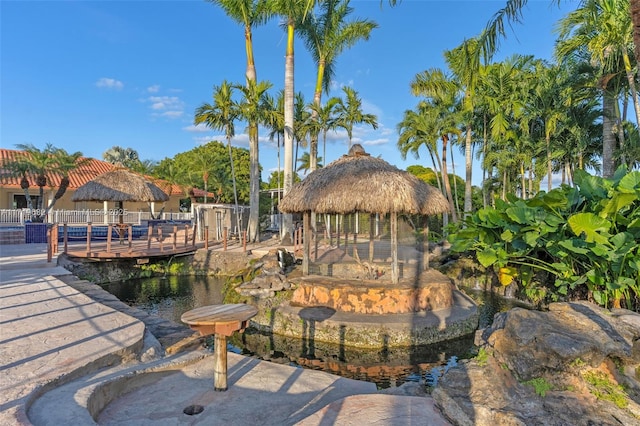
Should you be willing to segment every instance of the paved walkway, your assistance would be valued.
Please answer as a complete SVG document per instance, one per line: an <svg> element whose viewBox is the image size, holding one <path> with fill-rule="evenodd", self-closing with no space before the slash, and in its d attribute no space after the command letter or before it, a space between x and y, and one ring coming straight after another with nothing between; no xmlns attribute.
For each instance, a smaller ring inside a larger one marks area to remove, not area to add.
<svg viewBox="0 0 640 426"><path fill-rule="evenodd" d="M374 424L379 425L447 425L428 397L390 395L378 393L374 384L347 379L321 372L266 362L229 353L229 391L216 393L212 390L213 360L209 352L199 350L153 359L141 356L154 338L145 332L145 322L95 300L76 290L57 277L70 274L67 270L46 261L46 245L0 245L0 425L63 425L166 425L170 424L215 425L285 425L289 424L322 425ZM188 415L184 411L201 409L201 414Z"/></svg>

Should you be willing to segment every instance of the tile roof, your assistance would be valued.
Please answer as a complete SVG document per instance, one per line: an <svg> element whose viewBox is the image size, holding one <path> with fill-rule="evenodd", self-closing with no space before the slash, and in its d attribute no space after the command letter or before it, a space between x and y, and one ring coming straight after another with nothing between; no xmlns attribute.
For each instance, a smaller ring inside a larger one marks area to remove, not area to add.
<svg viewBox="0 0 640 426"><path fill-rule="evenodd" d="M92 158L89 158L90 161L69 174L70 184L68 190L74 190L78 188L99 175L117 168L113 164ZM24 151L12 150L0 148L0 186L12 188L20 188L20 178L5 175L2 165L6 162L14 161L18 156L24 153ZM170 195L185 197L184 192L179 186L157 178L145 176ZM47 173L48 186L55 187L59 187L62 176L55 173ZM35 176L27 174L30 186L37 187ZM203 197L205 192L197 188L193 191L197 197ZM208 196L215 196L210 192ZM170 187L170 193L166 190Z"/></svg>

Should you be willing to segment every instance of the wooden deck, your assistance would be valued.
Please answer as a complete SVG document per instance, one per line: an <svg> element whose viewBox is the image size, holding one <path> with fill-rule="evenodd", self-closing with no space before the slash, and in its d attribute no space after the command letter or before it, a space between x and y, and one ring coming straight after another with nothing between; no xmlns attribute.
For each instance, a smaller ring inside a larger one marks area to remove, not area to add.
<svg viewBox="0 0 640 426"><path fill-rule="evenodd" d="M70 241L64 227L62 242L59 243L58 226L52 227L48 239L51 253L62 252L72 257L101 260L124 259L137 259L169 256L194 252L202 248L207 248L212 245L207 241L196 241L196 229L188 225L150 225L144 238L133 238L133 225L122 224L109 225L106 236L97 240L92 233L92 227L89 223L87 227L86 238L82 241ZM205 237L208 238L208 234L205 229Z"/></svg>

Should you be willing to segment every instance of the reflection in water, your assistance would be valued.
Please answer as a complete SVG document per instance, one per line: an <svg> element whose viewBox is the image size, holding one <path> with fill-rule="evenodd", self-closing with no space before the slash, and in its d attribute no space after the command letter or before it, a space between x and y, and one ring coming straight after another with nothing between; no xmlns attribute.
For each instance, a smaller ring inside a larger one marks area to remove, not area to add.
<svg viewBox="0 0 640 426"><path fill-rule="evenodd" d="M262 333L250 327L243 334L235 333L229 340L229 350L246 355L279 363L324 371L349 378L374 382L380 388L394 387L410 381L433 385L441 373L456 363L458 359L470 357L473 346L473 335L432 345L400 348L366 349L351 348L338 343L334 344L314 341L313 324L310 320L306 334L299 339ZM181 323L180 318L183 313L196 307L223 303L225 279L216 277L179 276L141 279L106 284L102 287L126 303L173 322ZM525 306L515 301L506 299L487 292L464 290L479 306L481 328L491 325L495 313L505 311L515 306Z"/></svg>
<svg viewBox="0 0 640 426"><path fill-rule="evenodd" d="M222 278L199 276L168 276L139 279L108 283L102 286L106 290L130 306L134 306L149 313L174 322L181 323L180 317L186 311L203 306L223 303L223 289L226 281Z"/></svg>

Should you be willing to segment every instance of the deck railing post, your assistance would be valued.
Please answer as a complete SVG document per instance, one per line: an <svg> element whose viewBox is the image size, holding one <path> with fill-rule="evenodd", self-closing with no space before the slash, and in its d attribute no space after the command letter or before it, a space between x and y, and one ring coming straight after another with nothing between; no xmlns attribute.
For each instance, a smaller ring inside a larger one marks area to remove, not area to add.
<svg viewBox="0 0 640 426"><path fill-rule="evenodd" d="M51 263L52 262L53 250L52 231L51 227L47 226L47 263Z"/></svg>
<svg viewBox="0 0 640 426"><path fill-rule="evenodd" d="M184 242L184 246L187 247L188 243L189 225L187 224L185 224Z"/></svg>
<svg viewBox="0 0 640 426"><path fill-rule="evenodd" d="M111 249L112 235L113 226L112 224L108 224L107 229L107 253L110 253Z"/></svg>
<svg viewBox="0 0 640 426"><path fill-rule="evenodd" d="M130 223L128 226L128 250L130 254L132 251L132 226Z"/></svg>
<svg viewBox="0 0 640 426"><path fill-rule="evenodd" d="M209 227L207 224L204 228L205 250L206 249L208 249L209 237Z"/></svg>
<svg viewBox="0 0 640 426"><path fill-rule="evenodd" d="M63 235L64 253L66 254L68 250L68 227L67 223L64 223L63 226Z"/></svg>
<svg viewBox="0 0 640 426"><path fill-rule="evenodd" d="M227 249L227 240L228 232L226 227L224 228L223 229L223 251L226 251Z"/></svg>
<svg viewBox="0 0 640 426"><path fill-rule="evenodd" d="M161 253L162 252L164 251L163 245L162 234L162 227L160 224L158 227L158 239Z"/></svg>
<svg viewBox="0 0 640 426"><path fill-rule="evenodd" d="M245 230L243 231L242 232L242 236L243 252L246 252L247 250L247 231Z"/></svg>
<svg viewBox="0 0 640 426"><path fill-rule="evenodd" d="M173 250L176 250L177 248L177 235L178 229L177 225L174 225L173 230Z"/></svg>
<svg viewBox="0 0 640 426"><path fill-rule="evenodd" d="M88 256L91 250L91 237L92 231L91 226L91 222L87 222L87 235L86 250L87 256Z"/></svg>
<svg viewBox="0 0 640 426"><path fill-rule="evenodd" d="M153 226L150 222L148 226L147 246L147 250L149 250L151 245L151 241L153 230Z"/></svg>
<svg viewBox="0 0 640 426"><path fill-rule="evenodd" d="M194 224L192 238L192 247L195 247L196 238L197 228L197 224L198 223Z"/></svg>

